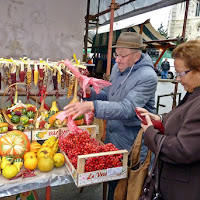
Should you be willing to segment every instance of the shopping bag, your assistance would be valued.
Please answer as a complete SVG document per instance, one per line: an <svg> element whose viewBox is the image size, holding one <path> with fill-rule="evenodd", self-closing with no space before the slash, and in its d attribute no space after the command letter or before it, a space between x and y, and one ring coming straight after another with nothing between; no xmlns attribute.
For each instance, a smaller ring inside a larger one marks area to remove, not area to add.
<svg viewBox="0 0 200 200"><path fill-rule="evenodd" d="M141 129L138 133L138 134L134 143L129 153L128 173L128 177L125 179L120 179L115 190L114 196L114 200L138 200L141 194L144 182L146 178L148 173L148 169L151 161L151 152L152 151L148 150L147 155L143 163L141 165L140 160L140 154L142 143L143 130Z"/></svg>

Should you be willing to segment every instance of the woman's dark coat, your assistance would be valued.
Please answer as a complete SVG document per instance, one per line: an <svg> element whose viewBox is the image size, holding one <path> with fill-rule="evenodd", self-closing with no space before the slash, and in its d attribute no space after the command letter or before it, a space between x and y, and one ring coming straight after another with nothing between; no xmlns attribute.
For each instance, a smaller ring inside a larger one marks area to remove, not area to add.
<svg viewBox="0 0 200 200"><path fill-rule="evenodd" d="M163 196L165 200L200 200L200 87L194 89L194 92L190 94L185 102L174 109L169 113L163 116L163 122L165 129L165 135L167 135L162 147L161 152L160 158L161 162L160 181L160 189ZM156 151L156 145L162 135L151 125L146 131L144 136L145 140L145 145L149 148L155 153Z"/></svg>

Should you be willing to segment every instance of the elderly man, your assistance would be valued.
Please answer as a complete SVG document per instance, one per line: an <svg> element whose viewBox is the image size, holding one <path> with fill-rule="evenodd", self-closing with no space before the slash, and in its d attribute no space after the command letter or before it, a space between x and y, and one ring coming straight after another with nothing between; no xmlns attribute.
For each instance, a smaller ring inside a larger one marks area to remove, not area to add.
<svg viewBox="0 0 200 200"><path fill-rule="evenodd" d="M114 55L116 63L113 67L110 79L112 85L104 89L98 95L91 87L87 92L90 97L86 100L88 101L68 105L63 109L67 111L68 115L74 115L74 119L78 116L94 109L96 118L105 119L107 120L105 143L113 143L117 148L130 150L140 128L141 121L138 119L134 110L137 107L142 107L146 109L150 112L155 112L155 93L157 86L157 76L153 68L153 64L148 55L142 53L144 46L142 36L133 32L123 32L119 37L115 46L114 45L115 51ZM116 184L109 184L109 190L108 199L113 199L114 188ZM146 149L143 145L141 152L141 158L143 161L146 154Z"/></svg>

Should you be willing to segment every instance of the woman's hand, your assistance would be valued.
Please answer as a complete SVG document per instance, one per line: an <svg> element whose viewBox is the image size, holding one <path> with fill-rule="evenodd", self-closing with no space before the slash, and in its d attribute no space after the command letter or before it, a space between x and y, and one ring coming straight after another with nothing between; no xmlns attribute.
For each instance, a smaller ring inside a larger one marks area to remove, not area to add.
<svg viewBox="0 0 200 200"><path fill-rule="evenodd" d="M141 122L141 126L144 132L146 131L149 126L153 125L150 118L148 114L146 115L145 116L145 120L146 118L147 125L146 125L142 123Z"/></svg>
<svg viewBox="0 0 200 200"><path fill-rule="evenodd" d="M84 101L86 102L81 102L70 104L68 104L68 105L64 107L65 112L67 115L67 117L71 115L73 115L73 119L72 117L73 120L77 118L77 117L86 113L90 111L93 111L94 109L94 105L92 101Z"/></svg>
<svg viewBox="0 0 200 200"><path fill-rule="evenodd" d="M139 111L142 116L144 116L148 115L151 119L156 120L161 120L160 116L149 112L149 111L143 108L139 107L135 108Z"/></svg>

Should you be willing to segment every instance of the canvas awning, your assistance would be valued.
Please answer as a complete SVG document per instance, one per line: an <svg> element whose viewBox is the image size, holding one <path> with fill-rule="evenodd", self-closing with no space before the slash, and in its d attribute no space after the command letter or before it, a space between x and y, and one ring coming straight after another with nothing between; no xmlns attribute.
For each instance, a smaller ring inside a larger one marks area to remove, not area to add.
<svg viewBox="0 0 200 200"><path fill-rule="evenodd" d="M122 32L135 32L140 33L141 28L142 30L142 35L144 43L147 45L147 48L164 48L167 44L169 48L171 47L172 49L175 45L169 39L169 41L156 30L154 28L151 24L149 20L148 20L144 22L144 23L133 26L127 27L119 30L113 31L113 38L112 45L115 45L117 40L117 39L121 33ZM93 41L92 48L92 52L95 53L100 53L105 54L107 53L108 45L109 32L105 32L94 36Z"/></svg>
<svg viewBox="0 0 200 200"><path fill-rule="evenodd" d="M114 14L114 22L141 14L154 10L165 7L169 6L186 1L187 0L136 0L115 0L116 5L115 8L116 8ZM111 3L111 0L90 0L90 7L89 12L90 18L91 20L93 17L93 22L94 21L98 20L98 24L100 25L104 25L109 23L110 21L110 11L109 11ZM94 27L94 25L89 25Z"/></svg>

